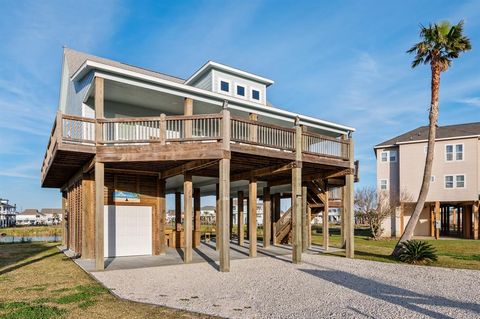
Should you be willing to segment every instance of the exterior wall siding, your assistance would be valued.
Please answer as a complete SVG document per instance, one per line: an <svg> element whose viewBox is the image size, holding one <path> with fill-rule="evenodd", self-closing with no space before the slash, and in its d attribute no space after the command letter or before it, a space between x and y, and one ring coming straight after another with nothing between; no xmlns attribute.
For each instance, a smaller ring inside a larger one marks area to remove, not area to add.
<svg viewBox="0 0 480 319"><path fill-rule="evenodd" d="M260 103L261 104L266 104L266 85L253 81L237 76L217 70L212 70L213 92L224 94L251 101ZM224 80L230 83L230 92L228 93L220 90L220 80ZM237 84L245 87L246 91L245 97L240 96L236 95L236 86ZM253 100L251 97L251 90L256 88L260 93L260 101Z"/></svg>
<svg viewBox="0 0 480 319"><path fill-rule="evenodd" d="M192 86L202 89L210 91L212 91L212 71L210 71L208 72L192 84Z"/></svg>

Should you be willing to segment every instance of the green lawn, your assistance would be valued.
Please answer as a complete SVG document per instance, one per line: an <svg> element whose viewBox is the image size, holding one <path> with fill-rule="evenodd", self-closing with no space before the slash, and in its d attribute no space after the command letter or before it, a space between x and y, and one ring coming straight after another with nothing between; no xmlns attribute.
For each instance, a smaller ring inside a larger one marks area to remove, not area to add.
<svg viewBox="0 0 480 319"><path fill-rule="evenodd" d="M61 225L55 225L53 226L24 226L4 228L0 229L0 234L4 233L8 236L16 236L20 237L25 236L61 236L62 230Z"/></svg>
<svg viewBox="0 0 480 319"><path fill-rule="evenodd" d="M18 244L0 244L0 318L10 319L21 318L31 319L66 318L208 318L208 316L156 306L132 302L118 299L111 294L59 251L54 243L20 243Z"/></svg>
<svg viewBox="0 0 480 319"><path fill-rule="evenodd" d="M436 248L438 256L438 261L430 264L431 266L472 269L480 270L480 240L450 239L441 239L439 240L425 240ZM377 240L373 240L368 237L368 230L362 229L355 229L355 258L369 260L388 262L400 262L389 256L398 240L387 239ZM331 230L330 243L332 247L340 248L340 235L338 229L332 228ZM312 243L322 245L323 239L321 233L316 233L315 228L312 232ZM344 256L344 253L331 253L331 255Z"/></svg>

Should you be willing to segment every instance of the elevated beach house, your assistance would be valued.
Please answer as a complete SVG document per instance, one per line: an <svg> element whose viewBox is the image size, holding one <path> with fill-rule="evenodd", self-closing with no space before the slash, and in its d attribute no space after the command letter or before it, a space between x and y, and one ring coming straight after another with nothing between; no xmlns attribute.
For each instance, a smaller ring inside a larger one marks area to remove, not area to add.
<svg viewBox="0 0 480 319"><path fill-rule="evenodd" d="M480 191L480 122L437 127L432 173L429 191L424 208L414 232L415 236L450 237L458 237L470 239L479 239L480 215L479 209ZM414 204L420 191L427 149L428 127L422 126L379 144L374 147L377 159L377 188L379 192L386 192L392 203L398 207L384 222L385 236L392 236L397 237L401 235L414 209Z"/></svg>
<svg viewBox="0 0 480 319"><path fill-rule="evenodd" d="M186 80L71 50L65 48L60 89L60 101L41 171L41 186L61 189L65 214L64 244L81 258L95 260L96 269L104 269L106 257L145 255L162 255L171 247L183 247L185 263L192 261L192 249L201 245L200 208L202 196L217 195L216 242L221 271L229 271L231 243L248 246L251 258L257 255L257 198L263 199L263 247L283 242L292 244L292 261L300 262L302 253L310 244L310 221L312 210L329 210L329 188L341 188L344 220L343 233L348 257L353 257L353 181L354 167L352 135L353 128L277 108L268 103L268 87L274 83L270 79L218 63L209 61ZM174 229L166 228L166 194L174 194L177 218ZM280 198L291 198L292 208L280 217ZM234 196L239 204L236 224L231 219ZM248 237L244 229L244 213L248 216ZM328 107L315 100L319 109ZM244 212L244 202L248 203L248 211ZM328 233L324 239L328 246ZM234 223L239 229L232 230Z"/></svg>

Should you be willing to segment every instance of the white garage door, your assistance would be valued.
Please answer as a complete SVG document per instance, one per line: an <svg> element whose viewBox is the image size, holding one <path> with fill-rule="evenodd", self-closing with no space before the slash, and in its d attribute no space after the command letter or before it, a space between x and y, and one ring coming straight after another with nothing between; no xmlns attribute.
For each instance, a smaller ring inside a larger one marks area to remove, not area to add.
<svg viewBox="0 0 480 319"><path fill-rule="evenodd" d="M104 249L105 257L143 255L151 255L152 251L152 208L148 206L105 206L104 213Z"/></svg>

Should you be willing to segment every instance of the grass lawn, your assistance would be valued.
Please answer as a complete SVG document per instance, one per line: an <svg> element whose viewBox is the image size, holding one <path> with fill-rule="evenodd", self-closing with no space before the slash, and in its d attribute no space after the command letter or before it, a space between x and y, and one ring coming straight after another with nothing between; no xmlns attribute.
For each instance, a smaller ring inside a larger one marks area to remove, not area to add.
<svg viewBox="0 0 480 319"><path fill-rule="evenodd" d="M0 229L0 234L4 233L8 236L19 236L17 237L26 236L55 236L55 235L59 236L62 234L62 230L61 225L54 225L50 226L24 226L4 228Z"/></svg>
<svg viewBox="0 0 480 319"><path fill-rule="evenodd" d="M156 306L137 303L118 299L111 294L59 251L54 243L20 243L18 244L0 244L0 318L10 319L19 318L41 319L52 318L209 318L208 316Z"/></svg>
<svg viewBox="0 0 480 319"><path fill-rule="evenodd" d="M480 240L450 239L433 240L427 239L426 241L431 244L436 248L438 256L438 261L430 264L432 266L455 268L473 269L480 270ZM389 256L398 241L393 239L371 240L368 236L368 230L362 229L355 229L355 258L361 259L395 263L400 262ZM331 231L330 242L331 246L340 248L340 237L338 229L334 228ZM312 242L321 246L323 242L322 234L312 230ZM344 253L331 253L331 255L344 256Z"/></svg>

